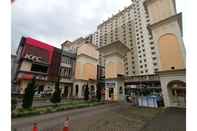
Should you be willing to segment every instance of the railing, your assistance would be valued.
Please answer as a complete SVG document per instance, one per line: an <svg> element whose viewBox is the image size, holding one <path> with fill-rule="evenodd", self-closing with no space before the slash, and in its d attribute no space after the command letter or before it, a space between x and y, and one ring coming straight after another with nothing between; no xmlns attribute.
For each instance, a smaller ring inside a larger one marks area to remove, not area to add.
<svg viewBox="0 0 197 131"><path fill-rule="evenodd" d="M125 82L131 82L134 81L132 82L137 81L159 81L160 80L158 75L147 75L145 76L131 76L125 77Z"/></svg>

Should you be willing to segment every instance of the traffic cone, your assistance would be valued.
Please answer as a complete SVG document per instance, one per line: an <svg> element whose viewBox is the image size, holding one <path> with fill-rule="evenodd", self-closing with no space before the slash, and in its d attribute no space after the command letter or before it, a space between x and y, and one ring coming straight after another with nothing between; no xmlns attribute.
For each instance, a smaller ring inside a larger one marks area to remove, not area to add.
<svg viewBox="0 0 197 131"><path fill-rule="evenodd" d="M63 131L69 131L69 119L68 116L64 122L64 126Z"/></svg>
<svg viewBox="0 0 197 131"><path fill-rule="evenodd" d="M32 131L39 131L37 125L37 123L33 123L33 127Z"/></svg>

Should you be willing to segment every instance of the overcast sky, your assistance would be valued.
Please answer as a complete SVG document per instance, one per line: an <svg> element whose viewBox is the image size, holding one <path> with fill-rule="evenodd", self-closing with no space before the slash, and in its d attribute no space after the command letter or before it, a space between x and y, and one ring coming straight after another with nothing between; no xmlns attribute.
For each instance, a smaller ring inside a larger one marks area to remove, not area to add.
<svg viewBox="0 0 197 131"><path fill-rule="evenodd" d="M79 37L87 35L96 31L97 25L101 23L113 14L117 13L118 11L131 4L131 0L16 0L12 5L12 17L11 15L12 21L12 53L16 53L15 52L22 36L28 36L48 43L54 46L58 47L66 40L73 40ZM176 0L178 12L183 12L183 28L185 29L184 21L186 18L184 15L186 6L184 6L184 0Z"/></svg>

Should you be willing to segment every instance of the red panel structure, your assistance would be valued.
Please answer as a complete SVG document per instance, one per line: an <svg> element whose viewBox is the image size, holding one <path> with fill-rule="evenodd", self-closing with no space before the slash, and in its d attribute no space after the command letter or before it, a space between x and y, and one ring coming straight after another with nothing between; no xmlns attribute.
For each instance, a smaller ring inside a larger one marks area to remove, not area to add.
<svg viewBox="0 0 197 131"><path fill-rule="evenodd" d="M47 44L43 42L33 39L29 37L28 36L25 40L25 42L27 45L31 45L31 46L39 48L43 50L44 52L45 50L48 51L48 63L51 64L53 55L54 47ZM46 56L47 55L43 56L46 57ZM37 50L38 52L38 49Z"/></svg>

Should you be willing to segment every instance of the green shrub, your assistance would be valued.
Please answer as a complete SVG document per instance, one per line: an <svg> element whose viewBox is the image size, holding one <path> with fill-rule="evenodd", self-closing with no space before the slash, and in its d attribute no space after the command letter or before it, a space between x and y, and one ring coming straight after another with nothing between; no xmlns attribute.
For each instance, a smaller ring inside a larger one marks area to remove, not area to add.
<svg viewBox="0 0 197 131"><path fill-rule="evenodd" d="M14 111L16 109L17 103L17 99L16 98L12 98L11 101L11 111Z"/></svg>

